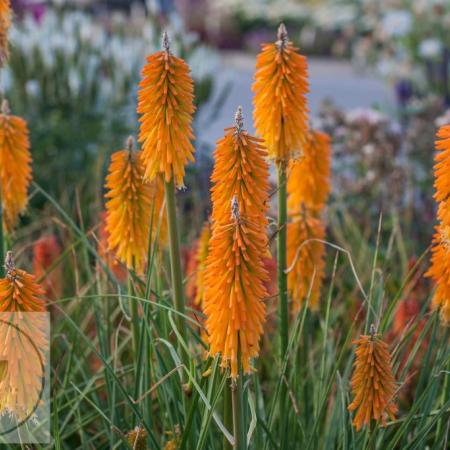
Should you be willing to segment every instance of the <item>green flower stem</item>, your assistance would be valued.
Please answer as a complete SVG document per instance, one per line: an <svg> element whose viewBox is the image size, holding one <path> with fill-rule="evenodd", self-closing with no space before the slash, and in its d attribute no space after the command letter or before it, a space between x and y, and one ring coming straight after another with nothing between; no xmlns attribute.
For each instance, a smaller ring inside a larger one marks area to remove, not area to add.
<svg viewBox="0 0 450 450"><path fill-rule="evenodd" d="M179 313L176 317L176 323L180 334L183 340L187 343L186 336L187 338L186 324L183 316L185 312L183 289L183 279L181 267L181 260L179 239L176 215L175 196L175 185L172 177L170 181L165 183L165 193L167 216L169 235L170 257L171 276L172 282L173 296L175 309ZM184 363L189 370L189 360L188 356L181 345L178 347Z"/></svg>
<svg viewBox="0 0 450 450"><path fill-rule="evenodd" d="M287 245L286 241L287 211L286 172L286 165L283 163L277 163L278 181L278 223L277 246L277 273L279 300L279 368L283 367L283 364L287 350L289 337L288 330L288 308L287 285L287 273L286 275L287 259L286 251ZM281 444L281 449L285 449L288 441L287 435L288 431L286 416L286 406L287 392L285 384L282 382L279 399L279 408Z"/></svg>

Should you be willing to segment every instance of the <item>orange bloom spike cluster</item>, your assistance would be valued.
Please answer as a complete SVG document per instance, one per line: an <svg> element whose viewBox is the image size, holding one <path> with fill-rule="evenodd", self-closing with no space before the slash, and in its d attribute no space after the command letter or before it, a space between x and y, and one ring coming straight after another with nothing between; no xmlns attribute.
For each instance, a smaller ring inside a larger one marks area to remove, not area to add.
<svg viewBox="0 0 450 450"><path fill-rule="evenodd" d="M213 223L229 221L231 200L236 196L242 215L257 216L262 223L267 224L266 215L268 207L269 197L268 193L269 189L268 177L269 169L267 161L267 151L262 144L262 140L252 136L243 128L243 121L242 108L238 107L235 117L235 126L225 129L225 136L217 142L217 146L214 154L215 164L211 179L213 186L211 190L213 209L212 215Z"/></svg>
<svg viewBox="0 0 450 450"><path fill-rule="evenodd" d="M6 277L0 280L0 314L3 318L8 313L7 324L4 319L0 325L0 340L2 344L0 348L0 361L7 361L7 365L0 383L0 415L7 414L15 416L19 421L27 418L33 411L39 399L43 374L42 367L48 347L48 343L45 316L38 314L9 314L13 313L41 313L46 311L45 304L42 298L44 291L36 281L35 277L23 270L16 269L12 253L8 252L5 262Z"/></svg>
<svg viewBox="0 0 450 450"><path fill-rule="evenodd" d="M325 133L315 130L311 130L301 156L298 160L291 160L287 186L288 196L288 208L291 214L296 214L302 211L304 207L316 211L321 210L326 204L331 188L330 178L331 174L331 152L330 137Z"/></svg>
<svg viewBox="0 0 450 450"><path fill-rule="evenodd" d="M44 289L45 297L55 300L61 296L62 290L62 266L59 264L54 267L58 259L61 255L61 247L58 242L56 236L51 235L41 237L34 245L33 248L33 272L36 278L40 280L41 284Z"/></svg>
<svg viewBox="0 0 450 450"><path fill-rule="evenodd" d="M143 76L138 94L138 111L141 124L139 141L142 142L143 156L145 167L145 178L152 180L160 173L164 174L165 180L170 181L173 175L176 186L182 187L186 164L190 161L194 161L194 149L191 142L194 138L192 130L192 116L195 110L193 101L194 88L189 68L185 61L173 55L169 49L169 42L166 32L163 36L163 50L148 57L147 62L142 71Z"/></svg>
<svg viewBox="0 0 450 450"><path fill-rule="evenodd" d="M8 40L8 32L11 25L11 19L12 13L10 4L10 0L0 0L0 68L4 66L7 60L9 55Z"/></svg>
<svg viewBox="0 0 450 450"><path fill-rule="evenodd" d="M321 286L324 278L325 264L325 244L319 241L325 240L325 228L320 219L320 213L326 204L331 188L330 182L331 168L331 148L329 135L315 130L310 131L301 159L290 162L287 186L288 196L288 210L291 221L288 225L287 232L287 257L289 269L288 274L288 288L293 299L294 313L299 311L305 299L309 298L309 306L314 310L318 309Z"/></svg>
<svg viewBox="0 0 450 450"><path fill-rule="evenodd" d="M349 411L357 410L353 423L358 431L364 425L369 425L372 419L378 422L380 419L384 425L388 415L393 420L397 411L397 407L394 402L396 391L395 379L392 372L391 357L389 353L387 344L381 339L380 335L375 334L373 326L371 328L371 335L362 335L359 339L353 342L358 346L355 351L356 357L351 383L354 400L348 407Z"/></svg>
<svg viewBox="0 0 450 450"><path fill-rule="evenodd" d="M195 255L189 259L188 272L189 280L187 284L187 294L196 306L200 306L203 304L205 288L205 274L206 262L208 254L208 247L211 234L211 228L208 220L203 226L200 235L195 244Z"/></svg>
<svg viewBox="0 0 450 450"><path fill-rule="evenodd" d="M107 212L103 211L100 215L100 222L98 230L98 242L97 251L99 258L109 269L113 274L116 279L119 283L125 283L127 276L127 269L118 259L115 252L108 249L109 234L106 228L106 224ZM98 261L98 268L100 268L100 264Z"/></svg>
<svg viewBox="0 0 450 450"><path fill-rule="evenodd" d="M325 240L325 228L319 219L305 213L305 215L288 224L287 233L287 259L291 265L288 269L288 284L293 302L293 313L299 312L304 301L308 299L310 309L317 310L319 305L320 292L325 273L325 247L323 243L314 239Z"/></svg>
<svg viewBox="0 0 450 450"><path fill-rule="evenodd" d="M450 124L440 128L437 134L438 139L435 144L436 148L438 152L435 158L435 164L434 168L435 174L435 198L438 203L438 216L439 222L433 240L433 244L431 262L431 266L426 275L434 280L436 284L436 289L432 303L433 307L440 310L440 315L442 323L446 325L450 325Z"/></svg>
<svg viewBox="0 0 450 450"><path fill-rule="evenodd" d="M28 202L28 197L27 193L32 177L29 134L26 122L21 118L10 114L8 103L5 99L2 105L2 109L0 115L0 196L3 208L3 222L7 233L10 233L18 222L19 214L23 212Z"/></svg>
<svg viewBox="0 0 450 450"><path fill-rule="evenodd" d="M250 372L250 359L259 355L259 341L262 334L265 320L265 305L264 300L268 295L265 287L268 277L263 260L267 247L267 240L265 232L256 217L240 215L237 200L233 200L231 218L225 222L216 224L210 242L205 279L206 285L204 311L207 316L206 325L208 331L211 355L220 353L222 357L222 367L231 367L231 377L236 378L238 374L238 354L240 354L244 372Z"/></svg>
<svg viewBox="0 0 450 450"><path fill-rule="evenodd" d="M254 101L254 114L255 126L258 133L264 139L269 151L269 156L277 162L287 162L293 153L301 150L306 141L308 126L308 107L306 95L309 91L307 59L299 53L288 38L285 26L281 24L278 31L278 40L271 44L263 44L261 53L257 56L255 80L253 90L255 94Z"/></svg>
<svg viewBox="0 0 450 450"><path fill-rule="evenodd" d="M133 141L131 137L128 142L128 149L119 151L113 154L111 163L106 181L107 192L106 196L108 200L106 204L107 214L106 228L109 234L108 245L110 250L115 251L118 259L131 268L140 273L144 270L148 249L150 225L153 224L152 236L155 236L164 199L164 191L160 177L151 182L144 181L143 176L145 171L142 153L133 151ZM166 233L165 214L161 223L159 240L164 242Z"/></svg>

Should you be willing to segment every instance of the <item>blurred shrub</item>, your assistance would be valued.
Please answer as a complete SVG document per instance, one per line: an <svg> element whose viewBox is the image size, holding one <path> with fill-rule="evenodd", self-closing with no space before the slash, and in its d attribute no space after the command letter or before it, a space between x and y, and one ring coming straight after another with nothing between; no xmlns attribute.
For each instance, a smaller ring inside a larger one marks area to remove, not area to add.
<svg viewBox="0 0 450 450"><path fill-rule="evenodd" d="M49 9L40 22L28 17L16 25L11 34L11 59L9 67L4 75L5 90L14 112L24 116L28 120L31 132L35 179L53 194L60 196L62 192L71 192L76 184L93 194L102 181L92 179L97 175L102 177L103 163L109 153L121 147L126 136L137 132L136 102L135 95L140 76L140 70L145 61L145 56L160 48L160 30L149 19L144 17L137 21L114 15L109 22L102 22L85 13ZM197 101L200 105L209 98L212 87L212 76L216 63L215 53L199 43L195 35L186 33L175 23L167 26L171 34L173 51L184 56L191 66L196 87Z"/></svg>

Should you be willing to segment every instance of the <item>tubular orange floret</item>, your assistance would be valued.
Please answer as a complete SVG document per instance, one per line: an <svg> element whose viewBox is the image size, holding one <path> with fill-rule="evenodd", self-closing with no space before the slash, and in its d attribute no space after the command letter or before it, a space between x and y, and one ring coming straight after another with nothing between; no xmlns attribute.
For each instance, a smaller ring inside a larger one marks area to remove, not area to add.
<svg viewBox="0 0 450 450"><path fill-rule="evenodd" d="M0 315L8 314L8 320L2 320L0 324L0 339L2 343L0 350L0 361L8 361L8 366L0 384L0 415L7 414L15 416L19 421L25 419L32 413L40 395L43 375L42 370L48 343L45 317L40 314L32 314L46 312L45 302L42 298L44 291L36 281L35 277L23 270L16 268L12 253L8 252L5 261L6 277L0 280ZM13 315L9 313L20 313Z"/></svg>
<svg viewBox="0 0 450 450"><path fill-rule="evenodd" d="M106 196L108 200L106 204L107 213L106 226L109 235L108 244L109 249L116 252L117 258L129 267L140 273L144 270L148 249L150 226L152 222L153 229L151 235L155 236L164 199L164 191L160 177L150 182L144 181L143 176L145 170L141 152L134 152L133 147L133 141L131 137L128 142L128 149L119 151L113 154L106 182L107 192ZM160 242L164 242L166 235L165 215L162 216L159 238Z"/></svg>
<svg viewBox="0 0 450 450"><path fill-rule="evenodd" d="M433 243L431 261L431 266L424 276L432 278L436 282L436 287L431 306L435 309L439 309L441 321L444 325L450 325L450 226L445 226L441 224L436 227L436 232L433 239Z"/></svg>
<svg viewBox="0 0 450 450"><path fill-rule="evenodd" d="M385 424L387 415L393 420L397 411L397 407L394 402L396 393L396 388L395 379L392 372L392 365L388 347L379 334L375 334L374 326L372 324L370 335L363 335L353 343L357 345L355 352L356 358L351 383L354 399L347 409L351 411L357 410L353 423L358 431L364 425L369 425L371 420L380 421Z"/></svg>
<svg viewBox="0 0 450 450"><path fill-rule="evenodd" d="M438 204L438 216L439 222L433 240L433 244L431 262L431 266L425 276L432 278L436 284L436 288L432 304L435 309L440 309L440 315L443 325L450 325L450 284L449 280L450 270L450 125L445 125L438 130L435 145L437 152L435 159L434 173L435 179L435 193L434 197Z"/></svg>
<svg viewBox="0 0 450 450"><path fill-rule="evenodd" d="M297 313L300 309L307 298L310 309L317 310L319 305L320 292L325 273L325 244L317 240L325 240L325 228L319 219L313 216L306 210L303 215L297 218L292 222L288 224L287 231L288 286L293 302L293 312Z"/></svg>
<svg viewBox="0 0 450 450"><path fill-rule="evenodd" d="M244 372L250 372L250 359L259 355L259 341L262 334L265 320L265 306L264 299L268 296L264 283L268 281L268 276L264 266L263 258L266 252L267 242L265 233L258 218L240 214L236 199L232 207L232 217L225 222L216 224L210 241L205 278L206 285L204 311L207 316L206 325L208 331L211 356L220 353L222 358L222 367L231 367L231 377L236 378L238 374L238 355L240 355Z"/></svg>
<svg viewBox="0 0 450 450"><path fill-rule="evenodd" d="M33 272L36 278L40 280L42 286L45 292L45 297L54 300L61 296L62 290L62 266L59 264L54 266L57 260L61 255L61 247L55 235L48 235L40 238L33 246Z"/></svg>
<svg viewBox="0 0 450 450"><path fill-rule="evenodd" d="M8 103L5 99L2 104L0 116L0 196L3 208L3 222L7 233L11 232L17 223L20 213L22 213L26 206L28 201L28 197L27 193L32 177L30 146L28 128L24 119L10 114Z"/></svg>
<svg viewBox="0 0 450 450"><path fill-rule="evenodd" d="M10 4L10 0L0 0L0 68L4 66L9 57L8 36L8 32L11 25L11 21L12 13Z"/></svg>
<svg viewBox="0 0 450 450"><path fill-rule="evenodd" d="M306 142L308 126L308 107L306 94L309 90L307 59L298 53L287 35L286 29L282 23L278 31L278 40L271 44L263 44L261 53L257 56L255 80L252 88L255 94L254 101L254 117L257 133L264 139L269 152L269 156L276 161L286 163L294 152L300 151Z"/></svg>
<svg viewBox="0 0 450 450"><path fill-rule="evenodd" d="M188 270L190 277L187 286L188 297L190 297L195 305L202 306L204 298L205 286L205 274L206 262L208 254L208 247L211 234L211 227L209 221L206 221L203 226L200 235L195 244L195 255L191 258Z"/></svg>
<svg viewBox="0 0 450 450"><path fill-rule="evenodd" d="M312 210L319 210L324 207L328 198L331 188L330 178L331 174L331 152L330 137L325 133L311 129L307 142L299 159L297 160L291 160L287 186L288 196L288 208L291 215L301 212L304 206Z"/></svg>
<svg viewBox="0 0 450 450"><path fill-rule="evenodd" d="M186 164L190 161L194 161L194 149L191 142L194 138L192 130L192 116L195 110L193 101L194 88L188 65L182 59L175 56L170 52L167 34L163 34L163 50L148 57L147 62L142 71L142 78L138 95L138 111L141 123L139 140L142 144L143 158L145 166L145 179L153 180L160 173L164 174L165 181L170 181L173 175L176 186L182 187Z"/></svg>
<svg viewBox="0 0 450 450"><path fill-rule="evenodd" d="M238 107L235 117L235 126L225 129L225 136L217 142L217 146L214 154L215 164L211 179L213 186L211 190L211 195L213 206L212 218L213 224L229 220L229 206L232 199L236 196L242 214L246 215L257 216L262 223L267 224L266 216L269 200L269 186L268 179L269 169L267 161L267 151L262 144L262 140L252 136L243 128L242 108Z"/></svg>

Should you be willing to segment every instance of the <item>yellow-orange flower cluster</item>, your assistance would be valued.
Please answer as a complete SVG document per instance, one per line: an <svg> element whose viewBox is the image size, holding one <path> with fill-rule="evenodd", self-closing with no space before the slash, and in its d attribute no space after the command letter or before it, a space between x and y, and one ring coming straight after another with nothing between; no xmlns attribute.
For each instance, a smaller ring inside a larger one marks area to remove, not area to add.
<svg viewBox="0 0 450 450"><path fill-rule="evenodd" d="M288 211L291 222L287 225L288 288L293 300L293 312L295 313L299 311L305 299L309 297L309 306L313 309L318 309L321 286L324 277L325 261L325 244L321 241L325 240L325 228L320 219L320 214L326 203L330 192L331 152L330 137L326 134L315 130L311 130L301 156L298 160L291 160L289 167L287 188L288 194Z"/></svg>
<svg viewBox="0 0 450 450"><path fill-rule="evenodd" d="M263 260L267 246L266 234L259 221L255 217L239 215L236 201L231 218L225 222L216 224L210 242L205 279L206 285L204 311L207 316L206 325L208 331L211 355L220 353L222 358L221 367L231 367L231 377L236 378L238 374L238 354L240 354L244 372L250 372L250 359L259 355L259 343L265 320L265 298L268 294L264 284L268 279Z"/></svg>
<svg viewBox="0 0 450 450"><path fill-rule="evenodd" d="M45 304L42 298L44 291L36 281L34 276L23 270L16 269L11 252L8 252L5 263L6 277L0 280L0 340L2 344L0 348L0 361L6 361L6 366L3 370L4 374L0 383L0 414L9 414L14 416L20 421L25 419L31 415L39 401L42 387L43 368L46 358L48 343L46 326L47 322L45 316L36 313L42 313L46 311Z"/></svg>
<svg viewBox="0 0 450 450"><path fill-rule="evenodd" d="M252 136L243 128L242 108L238 107L235 118L236 123L234 127L226 128L224 137L218 141L214 155L215 159L215 164L211 179L213 186L211 190L211 196L213 207L212 218L214 223L228 221L230 216L230 205L232 200L236 195L241 214L255 216L266 225L266 215L269 199L268 193L269 189L268 176L269 170L267 160L267 151L262 144L262 140Z"/></svg>
<svg viewBox="0 0 450 450"><path fill-rule="evenodd" d="M437 152L435 159L435 198L438 203L438 215L439 223L436 228L436 232L433 239L433 244L431 262L431 266L426 275L434 280L436 284L436 290L432 301L433 307L440 310L440 316L443 324L450 325L450 124L440 128L437 134L438 139L435 144Z"/></svg>
<svg viewBox="0 0 450 450"><path fill-rule="evenodd" d="M36 278L40 281L41 285L44 289L46 298L54 300L60 297L62 290L62 277L63 275L61 263L55 266L56 261L61 255L61 248L55 235L48 235L40 238L33 246L33 272Z"/></svg>
<svg viewBox="0 0 450 450"><path fill-rule="evenodd" d="M288 208L291 215L294 214L302 213L305 207L313 211L320 211L326 204L331 188L330 180L331 170L331 149L330 138L328 134L312 129L309 134L307 141L299 158L291 161L289 167L288 183L287 188L289 194L288 201Z"/></svg>
<svg viewBox="0 0 450 450"><path fill-rule="evenodd" d="M10 114L8 103L4 100L2 106L2 110L0 116L0 196L3 208L3 221L6 232L10 233L17 223L20 214L26 207L28 200L27 192L31 181L31 161L29 135L27 125L24 119Z"/></svg>
<svg viewBox="0 0 450 450"><path fill-rule="evenodd" d="M187 294L196 306L202 306L204 298L205 286L205 280L204 282L205 274L206 262L208 254L208 247L211 234L211 228L208 220L203 226L200 235L195 244L194 249L195 254L189 260L188 268L187 270L189 279L187 285Z"/></svg>
<svg viewBox="0 0 450 450"><path fill-rule="evenodd" d="M193 94L194 88L188 65L182 59L175 56L170 52L167 34L165 33L163 39L164 50L147 57L147 62L142 71L142 78L138 95L138 111L141 123L139 140L142 144L143 158L145 166L145 178L152 180L160 173L164 174L165 180L170 181L173 177L176 185L182 188L186 164L190 161L194 161L194 149L191 142L194 138L192 130L192 116L195 109L193 101Z"/></svg>
<svg viewBox="0 0 450 450"><path fill-rule="evenodd" d="M266 213L269 199L268 168L265 150L260 140L253 137L244 130L242 108L238 107L235 117L235 126L225 130L225 137L218 142L215 154L215 164L212 177L212 196L213 210L212 235L210 239L206 264L204 311L207 317L206 322L211 355L221 353L223 367L230 367L233 379L237 376L240 361L245 372L250 371L250 359L257 356L259 352L259 342L263 329L266 307L264 301L268 295L266 285L269 280L264 264L268 251L268 241L266 233Z"/></svg>
<svg viewBox="0 0 450 450"><path fill-rule="evenodd" d="M160 216L164 198L164 191L161 176L150 182L144 181L143 176L145 170L142 153L133 151L133 141L130 137L128 144L128 149L119 151L113 154L111 163L106 181L107 192L106 196L108 200L106 204L107 213L106 226L109 236L108 241L109 249L115 252L118 259L129 267L134 269L140 274L145 267L149 241L150 225L152 224L152 237L155 236L158 224L161 224L160 228L159 241L164 243L166 235L165 215Z"/></svg>
<svg viewBox="0 0 450 450"><path fill-rule="evenodd" d="M263 44L261 53L257 56L255 80L253 90L255 94L254 101L254 117L257 133L264 139L271 158L278 162L287 162L294 153L301 150L306 141L308 126L308 107L306 94L309 90L307 59L300 55L287 36L286 28L281 24L278 31L278 39L275 43Z"/></svg>
<svg viewBox="0 0 450 450"><path fill-rule="evenodd" d="M377 421L381 420L384 425L387 416L394 420L397 408L394 402L396 393L395 379L392 372L391 357L389 353L387 344L382 340L380 335L374 333L373 328L370 335L362 335L359 339L353 342L358 346L355 351L356 357L351 383L354 398L352 403L348 406L349 411L357 410L353 423L358 431L364 425L369 425L371 420Z"/></svg>
<svg viewBox="0 0 450 450"><path fill-rule="evenodd" d="M0 68L4 66L7 60L9 55L8 40L8 32L11 25L11 19L12 13L11 11L10 0L0 0Z"/></svg>
<svg viewBox="0 0 450 450"><path fill-rule="evenodd" d="M320 219L307 214L297 218L292 222L288 224L287 233L287 259L291 267L288 268L288 285L293 301L293 312L297 313L300 309L305 299L308 299L309 307L314 310L318 309L319 304L320 292L324 275L325 263L324 259L325 253L325 247L322 241L325 239L325 228Z"/></svg>

